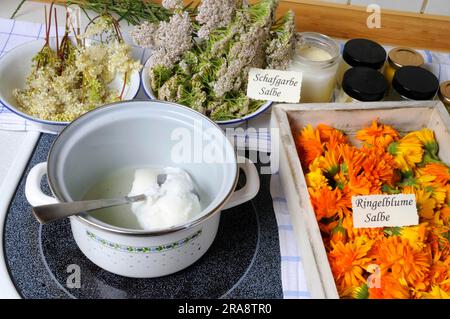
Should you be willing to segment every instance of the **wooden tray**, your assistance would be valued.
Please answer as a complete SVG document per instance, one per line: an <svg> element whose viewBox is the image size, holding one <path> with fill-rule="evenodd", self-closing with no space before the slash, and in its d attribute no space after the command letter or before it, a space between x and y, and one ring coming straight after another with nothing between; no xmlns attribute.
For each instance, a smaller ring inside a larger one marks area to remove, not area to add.
<svg viewBox="0 0 450 319"><path fill-rule="evenodd" d="M303 262L309 290L313 298L339 298L320 232L310 200L304 175L296 148L293 136L302 128L308 124L315 126L321 123L326 124L343 131L347 134L352 142L356 144L354 137L357 131L369 125L373 119L377 119L381 122L392 126L402 133L418 130L425 127L432 129L440 146L439 156L446 164L450 164L450 118L442 103L437 101L408 102L343 103L315 104L278 104L273 106L272 115L272 127L279 129L279 172L297 240L298 245Z"/></svg>

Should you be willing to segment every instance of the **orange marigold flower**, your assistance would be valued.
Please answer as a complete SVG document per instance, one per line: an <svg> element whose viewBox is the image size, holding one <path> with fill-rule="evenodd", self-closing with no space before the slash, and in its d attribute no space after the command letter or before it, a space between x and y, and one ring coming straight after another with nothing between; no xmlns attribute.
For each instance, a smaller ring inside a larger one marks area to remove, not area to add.
<svg viewBox="0 0 450 319"><path fill-rule="evenodd" d="M369 180L365 174L355 175L350 172L357 170L352 169L352 165L349 165L349 178L348 182L344 187L344 191L350 193L350 195L364 195L377 194L381 193L381 183L373 183Z"/></svg>
<svg viewBox="0 0 450 319"><path fill-rule="evenodd" d="M377 245L372 256L377 264L381 267L382 274L390 273L397 278L404 278L408 284L412 285L419 289L426 289L429 280L428 276L431 263L431 254L429 249L417 250L412 247L409 243L409 240L396 236L390 236L377 242Z"/></svg>
<svg viewBox="0 0 450 319"><path fill-rule="evenodd" d="M344 186L344 191L350 195L362 195L377 194L381 192L381 182L374 180L371 181L364 173L363 163L366 157L366 156L362 151L350 146L344 145L338 149L344 161L341 166L341 170L344 175L347 176L347 182Z"/></svg>
<svg viewBox="0 0 450 319"><path fill-rule="evenodd" d="M370 145L385 148L391 143L399 139L399 133L395 129L390 126L381 124L374 120L372 122L370 127L365 128L361 130L356 133L356 138Z"/></svg>
<svg viewBox="0 0 450 319"><path fill-rule="evenodd" d="M339 290L343 292L348 288L354 286L359 286L367 281L363 276L365 269L372 260L367 256L367 252L372 248L372 241L366 240L362 238L358 238L354 241L345 243L340 242L336 243L331 243L333 249L329 252L328 256L331 268Z"/></svg>
<svg viewBox="0 0 450 319"><path fill-rule="evenodd" d="M450 226L450 206L443 206L441 210L439 215L444 225L445 224L446 226Z"/></svg>
<svg viewBox="0 0 450 319"><path fill-rule="evenodd" d="M314 160L314 159L322 154L324 150L323 145L321 141L320 136L318 131L313 129L312 125L309 125L302 129L296 141L296 144L299 155L300 158L304 167L308 167Z"/></svg>
<svg viewBox="0 0 450 319"><path fill-rule="evenodd" d="M331 149L327 151L326 151L324 155L325 156L320 157L320 168L328 174L326 175L331 177L337 174L339 170L340 166L339 157L339 153L335 152L335 150Z"/></svg>
<svg viewBox="0 0 450 319"><path fill-rule="evenodd" d="M427 128L423 128L423 129L410 133L415 135L420 141L423 145L424 147L431 156L431 158L435 159L439 159L438 158L437 154L439 149L437 141L435 139L434 132L431 130Z"/></svg>
<svg viewBox="0 0 450 319"><path fill-rule="evenodd" d="M415 168L416 164L420 163L422 161L423 153L423 146L419 139L413 134L410 133L398 141L394 142L389 145L387 149L390 154L394 155L396 164L399 169L403 172L408 172Z"/></svg>
<svg viewBox="0 0 450 319"><path fill-rule="evenodd" d="M346 243L347 239L347 231L342 225L342 219L340 219L336 224L331 231L330 236L330 241L334 243L343 242L341 243Z"/></svg>
<svg viewBox="0 0 450 319"><path fill-rule="evenodd" d="M438 286L442 288L446 291L450 292L450 255L446 260L442 261L440 260L441 254L437 254L434 259L433 264L430 269L430 280L432 285Z"/></svg>
<svg viewBox="0 0 450 319"><path fill-rule="evenodd" d="M430 231L428 235L429 238L428 241L431 248L434 256L439 255L444 261L450 254L450 226L445 225L444 221L440 217L441 212L437 212L434 219L430 225Z"/></svg>
<svg viewBox="0 0 450 319"><path fill-rule="evenodd" d="M437 204L436 200L432 197L432 193L425 190L426 189L421 189L409 186L403 188L402 192L408 194L415 194L416 198L416 203L419 214L419 216L425 219L429 220L434 218L434 210Z"/></svg>
<svg viewBox="0 0 450 319"><path fill-rule="evenodd" d="M339 152L340 156L342 159L344 164L347 165L352 164L354 168L355 167L361 167L361 165L360 165L364 158L364 154L354 146L347 144L342 144L337 147L337 151Z"/></svg>
<svg viewBox="0 0 450 319"><path fill-rule="evenodd" d="M450 295L449 291L446 291L441 288L438 286L432 286L429 292L422 293L421 296L422 299L450 299Z"/></svg>
<svg viewBox="0 0 450 319"><path fill-rule="evenodd" d="M341 171L333 177L334 181L335 181L338 188L340 189L344 189L345 186L348 182L347 176L344 174L345 173Z"/></svg>
<svg viewBox="0 0 450 319"><path fill-rule="evenodd" d="M377 240L383 237L384 235L383 228L354 228L353 222L353 218L351 214L348 214L342 221L342 226L346 231L347 236L349 240L354 240L358 237L365 237L372 240Z"/></svg>
<svg viewBox="0 0 450 319"><path fill-rule="evenodd" d="M428 227L428 223L422 223L416 226L411 226L401 227L399 231L399 236L404 239L408 240L412 248L419 250L423 249L426 245L425 240L426 242L426 238Z"/></svg>
<svg viewBox="0 0 450 319"><path fill-rule="evenodd" d="M422 168L420 169L420 173L424 175L428 175L433 176L435 177L434 181L442 185L445 185L450 182L450 168L446 165L442 163L429 163Z"/></svg>
<svg viewBox="0 0 450 319"><path fill-rule="evenodd" d="M315 189L319 189L323 187L328 187L328 181L327 179L323 174L322 170L318 169L316 169L306 174L306 178L307 186L310 188Z"/></svg>
<svg viewBox="0 0 450 319"><path fill-rule="evenodd" d="M330 190L328 187L323 187L317 190L309 189L311 200L316 216L317 220L319 221L323 218L332 218L337 215L341 218L349 212L349 207L351 207L351 203L349 198L344 195L339 189Z"/></svg>
<svg viewBox="0 0 450 319"><path fill-rule="evenodd" d="M330 142L333 144L338 144L347 143L348 139L347 138L343 132L332 127L324 124L319 124L317 127L318 132L321 139L324 143L328 143Z"/></svg>
<svg viewBox="0 0 450 319"><path fill-rule="evenodd" d="M368 147L364 147L360 150L366 155L361 164L364 174L369 180L373 185L377 185L377 187L381 187L382 184L386 184L392 186L396 180L397 176L395 172L395 162L394 157L390 154L378 148Z"/></svg>
<svg viewBox="0 0 450 319"><path fill-rule="evenodd" d="M383 274L380 279L380 285L378 288L377 286L369 287L369 299L408 299L411 297L410 290L406 282L403 278L397 278L390 274Z"/></svg>
<svg viewBox="0 0 450 319"><path fill-rule="evenodd" d="M449 205L450 207L450 184L448 184L445 186L447 195L446 196L446 201L447 205Z"/></svg>

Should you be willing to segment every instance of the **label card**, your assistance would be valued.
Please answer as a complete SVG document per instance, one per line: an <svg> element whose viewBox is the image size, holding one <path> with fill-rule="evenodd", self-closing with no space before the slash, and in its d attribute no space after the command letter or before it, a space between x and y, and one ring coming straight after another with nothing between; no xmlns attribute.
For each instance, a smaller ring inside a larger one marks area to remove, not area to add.
<svg viewBox="0 0 450 319"><path fill-rule="evenodd" d="M302 78L302 74L301 72L266 69L251 68L249 72L247 91L247 96L253 99L260 100L265 100L281 102L298 103L300 100L300 94Z"/></svg>
<svg viewBox="0 0 450 319"><path fill-rule="evenodd" d="M355 228L365 228L388 227L405 226L418 225L419 221L419 217L417 211L415 195L413 194L397 194L395 195L378 195L356 196L352 196L353 223Z"/></svg>

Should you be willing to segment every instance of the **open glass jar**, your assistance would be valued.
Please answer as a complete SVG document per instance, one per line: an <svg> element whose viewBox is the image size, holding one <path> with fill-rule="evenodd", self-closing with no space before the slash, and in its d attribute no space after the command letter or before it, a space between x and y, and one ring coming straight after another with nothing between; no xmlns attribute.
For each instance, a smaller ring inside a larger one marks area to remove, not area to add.
<svg viewBox="0 0 450 319"><path fill-rule="evenodd" d="M335 84L339 58L339 46L334 40L327 36L319 33L311 32L296 33L296 42L295 53L287 70L294 71L300 71L303 75L301 89L301 103L323 103L330 102L333 96L333 92Z"/></svg>

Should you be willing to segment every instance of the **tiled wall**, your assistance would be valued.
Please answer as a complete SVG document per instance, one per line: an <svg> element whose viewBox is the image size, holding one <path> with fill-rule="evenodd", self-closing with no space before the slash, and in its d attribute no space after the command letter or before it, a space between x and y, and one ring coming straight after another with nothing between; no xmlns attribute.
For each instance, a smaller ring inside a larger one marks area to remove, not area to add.
<svg viewBox="0 0 450 319"><path fill-rule="evenodd" d="M327 2L357 5L364 6L371 4L378 4L382 8L411 12L420 13L442 15L450 16L450 0L321 0Z"/></svg>

